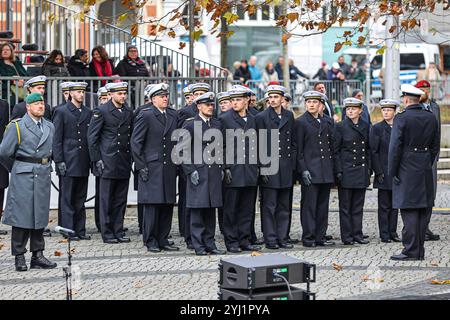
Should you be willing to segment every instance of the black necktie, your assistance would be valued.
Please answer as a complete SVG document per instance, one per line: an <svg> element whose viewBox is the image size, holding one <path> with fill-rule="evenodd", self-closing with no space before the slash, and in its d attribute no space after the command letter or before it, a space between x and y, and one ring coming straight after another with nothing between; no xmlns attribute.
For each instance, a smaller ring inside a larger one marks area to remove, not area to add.
<svg viewBox="0 0 450 320"><path fill-rule="evenodd" d="M42 133L43 131L42 126L40 120L39 122L37 122L38 127Z"/></svg>
<svg viewBox="0 0 450 320"><path fill-rule="evenodd" d="M163 121L164 125L166 124L167 116L166 112L162 112L163 117Z"/></svg>
<svg viewBox="0 0 450 320"><path fill-rule="evenodd" d="M206 123L209 128L210 126L210 120L208 120L210 119L206 120Z"/></svg>

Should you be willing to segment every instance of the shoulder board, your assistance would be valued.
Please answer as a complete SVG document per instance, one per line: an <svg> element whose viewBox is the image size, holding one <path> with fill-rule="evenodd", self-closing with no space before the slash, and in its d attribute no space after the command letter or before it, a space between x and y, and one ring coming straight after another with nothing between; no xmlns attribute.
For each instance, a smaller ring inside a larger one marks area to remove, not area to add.
<svg viewBox="0 0 450 320"><path fill-rule="evenodd" d="M189 118L188 118L184 121L191 121L195 119L195 117L191 117Z"/></svg>
<svg viewBox="0 0 450 320"><path fill-rule="evenodd" d="M22 121L22 118L17 118L12 120L8 123L7 127L12 124L14 123L18 123L21 119Z"/></svg>

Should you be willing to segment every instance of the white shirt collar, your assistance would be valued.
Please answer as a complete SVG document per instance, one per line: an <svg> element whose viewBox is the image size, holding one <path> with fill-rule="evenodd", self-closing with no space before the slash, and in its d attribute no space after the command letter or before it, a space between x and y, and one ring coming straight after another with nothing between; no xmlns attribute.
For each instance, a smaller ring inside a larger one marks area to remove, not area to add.
<svg viewBox="0 0 450 320"><path fill-rule="evenodd" d="M203 117L199 112L199 116L205 123L209 120L211 119Z"/></svg>

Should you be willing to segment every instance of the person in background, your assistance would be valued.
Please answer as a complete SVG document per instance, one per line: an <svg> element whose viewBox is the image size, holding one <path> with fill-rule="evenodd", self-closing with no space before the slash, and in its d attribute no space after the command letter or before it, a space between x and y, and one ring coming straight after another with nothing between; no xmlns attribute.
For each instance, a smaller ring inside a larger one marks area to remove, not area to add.
<svg viewBox="0 0 450 320"><path fill-rule="evenodd" d="M46 89L46 76L37 76L30 79L26 81L24 87L29 94L34 93L38 93L44 96ZM26 107L26 103L27 102L23 101L13 106L10 118L12 120L16 119L21 118L25 115L27 111ZM45 111L44 116L47 120L51 120L52 116L52 108L45 102Z"/></svg>
<svg viewBox="0 0 450 320"><path fill-rule="evenodd" d="M419 70L417 74L417 79L418 83L421 80L426 80L430 82L429 96L431 98L438 99L439 95L439 88L441 84L440 82L441 80L441 74L439 69L435 63L434 62L430 62L428 66L425 70Z"/></svg>
<svg viewBox="0 0 450 320"><path fill-rule="evenodd" d="M231 101L230 94L227 92L219 92L216 96L217 102L220 108L220 113L223 113L233 108Z"/></svg>
<svg viewBox="0 0 450 320"><path fill-rule="evenodd" d="M0 76L10 77L15 76L20 77L27 76L27 71L26 71L18 57L15 56L14 52L14 48L10 43L5 43L0 46ZM10 85L9 89L10 98L9 102L10 108L16 104L16 98L21 101L25 98L26 92L24 88L25 81L21 79L10 81ZM8 81L4 80L2 83L2 96L6 98L8 95Z"/></svg>
<svg viewBox="0 0 450 320"><path fill-rule="evenodd" d="M109 58L108 54L103 46L97 46L92 49L91 56L91 61L89 64L90 76L95 77L111 77L113 74L113 62ZM93 86L91 86L94 91L98 90L98 88L106 85L107 81L102 79L101 81L94 81Z"/></svg>
<svg viewBox="0 0 450 320"><path fill-rule="evenodd" d="M249 64L248 68L250 72L251 76L251 80L255 81L259 81L262 79L262 75L261 72L256 65L257 59L257 57L255 56L251 56L249 60Z"/></svg>
<svg viewBox="0 0 450 320"><path fill-rule="evenodd" d="M338 57L338 61L337 62L339 65L339 69L341 69L344 74L345 78L346 79L350 79L351 67L346 63L343 55L342 55Z"/></svg>
<svg viewBox="0 0 450 320"><path fill-rule="evenodd" d="M323 80L327 80L328 79L327 76L329 67L326 62L327 61L322 61L322 63L321 67L312 78L313 79Z"/></svg>
<svg viewBox="0 0 450 320"><path fill-rule="evenodd" d="M252 79L251 76L251 74L249 70L247 60L243 59L242 61L241 59L241 63L240 67L236 70L233 79L245 84L247 81Z"/></svg>
<svg viewBox="0 0 450 320"><path fill-rule="evenodd" d="M71 76L76 77L90 77L89 60L88 51L84 49L78 49L75 51L75 55L70 58L68 63L67 68Z"/></svg>
<svg viewBox="0 0 450 320"><path fill-rule="evenodd" d="M269 82L279 82L278 73L275 71L273 63L270 61L266 64L266 66L262 74L262 81L265 86L267 86Z"/></svg>
<svg viewBox="0 0 450 320"><path fill-rule="evenodd" d="M63 53L59 50L54 49L56 50L51 51L48 57L44 62L42 66L42 74L49 77L66 77L70 76L69 72L66 67L64 63L64 58Z"/></svg>
<svg viewBox="0 0 450 320"><path fill-rule="evenodd" d="M136 77L148 77L150 76L148 68L147 63L139 57L139 53L137 47L133 45L127 46L127 53L123 58L118 64L114 70L114 73L121 76Z"/></svg>
<svg viewBox="0 0 450 320"><path fill-rule="evenodd" d="M278 61L275 66L275 71L276 71L278 75L278 79L281 80L283 79L284 60L284 58L283 56L279 56L278 59Z"/></svg>

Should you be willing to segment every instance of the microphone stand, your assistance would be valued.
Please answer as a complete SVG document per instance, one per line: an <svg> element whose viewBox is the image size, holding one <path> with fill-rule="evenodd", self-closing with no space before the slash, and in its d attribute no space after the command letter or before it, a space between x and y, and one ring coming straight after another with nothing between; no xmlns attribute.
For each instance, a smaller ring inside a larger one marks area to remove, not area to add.
<svg viewBox="0 0 450 320"><path fill-rule="evenodd" d="M66 282L66 300L72 300L72 276L71 269L72 261L71 263L72 258L71 249L71 244L70 235L67 236L68 242L68 265L65 267L63 267L64 274Z"/></svg>

